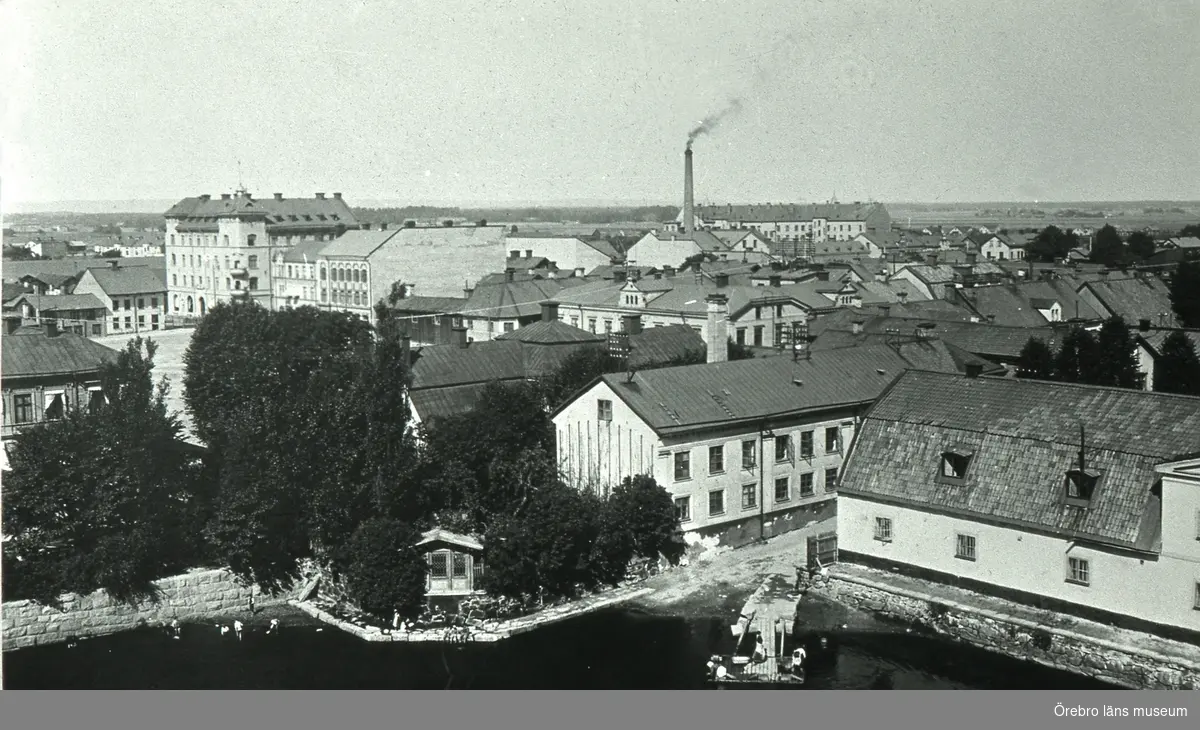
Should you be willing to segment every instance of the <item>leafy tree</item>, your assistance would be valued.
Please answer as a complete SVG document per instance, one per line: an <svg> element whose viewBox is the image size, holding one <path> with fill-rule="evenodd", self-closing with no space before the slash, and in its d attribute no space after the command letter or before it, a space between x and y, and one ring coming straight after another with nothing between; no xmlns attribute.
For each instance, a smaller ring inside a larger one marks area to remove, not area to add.
<svg viewBox="0 0 1200 730"><path fill-rule="evenodd" d="M1065 337L1055 358L1055 379L1067 382L1086 383L1093 382L1097 352L1097 344L1095 336L1088 330L1078 327L1070 330Z"/></svg>
<svg viewBox="0 0 1200 730"><path fill-rule="evenodd" d="M1087 382L1094 384L1127 388L1139 388L1140 374L1137 367L1136 344L1130 331L1120 316L1107 320L1101 327L1097 340L1097 355L1092 376Z"/></svg>
<svg viewBox="0 0 1200 730"><path fill-rule="evenodd" d="M1200 359L1191 340L1183 330L1174 330L1164 340L1161 354L1154 366L1153 385L1154 391L1200 396Z"/></svg>
<svg viewBox="0 0 1200 730"><path fill-rule="evenodd" d="M115 248L104 251L101 255L101 258L121 258L121 251Z"/></svg>
<svg viewBox="0 0 1200 730"><path fill-rule="evenodd" d="M1055 356L1051 348L1041 338L1031 337L1023 348L1018 358L1017 367L1018 377L1045 380L1053 379L1055 372Z"/></svg>
<svg viewBox="0 0 1200 730"><path fill-rule="evenodd" d="M416 618L420 614L425 602L426 565L423 553L416 545L421 536L410 524L393 519L378 517L366 520L358 527L340 552L338 564L345 577L349 596L362 610L380 617L390 618L393 611L398 611L403 618Z"/></svg>
<svg viewBox="0 0 1200 730"><path fill-rule="evenodd" d="M640 475L626 479L616 487L608 498L606 507L616 518L612 521L625 527L631 533L634 553L641 557L656 558L661 554L674 564L684 553L684 547L672 496L650 476Z"/></svg>
<svg viewBox="0 0 1200 730"><path fill-rule="evenodd" d="M1143 231L1135 231L1130 234L1126 242L1130 254L1136 258L1144 260L1150 258L1155 252L1155 241L1151 235Z"/></svg>
<svg viewBox="0 0 1200 730"><path fill-rule="evenodd" d="M1169 295L1173 310L1184 327L1195 328L1200 327L1200 261L1185 261L1180 263L1171 279L1169 290Z"/></svg>
<svg viewBox="0 0 1200 730"><path fill-rule="evenodd" d="M155 385L151 377L155 345L138 337L101 371L101 383L108 402L85 410L72 409L60 420L45 423L18 434L10 453L11 471L4 480L3 533L13 538L5 547L5 599L25 597L53 605L62 592L88 593L101 587L117 599L133 603L153 595L152 582L202 560L198 527L207 516L209 493L202 481L205 471L178 441L181 425L166 411L166 382Z"/></svg>
<svg viewBox="0 0 1200 730"><path fill-rule="evenodd" d="M1092 262L1102 264L1106 266L1116 266L1125 260L1125 253L1124 244L1119 233L1110 225L1106 225L1097 232L1091 249L1090 258Z"/></svg>
<svg viewBox="0 0 1200 730"><path fill-rule="evenodd" d="M1180 230L1179 235L1181 237L1200 237L1200 224L1189 224Z"/></svg>
<svg viewBox="0 0 1200 730"><path fill-rule="evenodd" d="M1040 231L1028 247L1029 256L1035 261L1042 262L1054 262L1065 258L1078 244L1078 240L1073 231L1063 230L1054 225L1050 225Z"/></svg>
<svg viewBox="0 0 1200 730"><path fill-rule="evenodd" d="M488 567L485 579L489 593L516 598L525 597L563 597L575 595L580 584L588 584L594 580L589 562L597 533L597 522L592 500L554 480L534 491L522 512L498 515L485 534L485 560Z"/></svg>

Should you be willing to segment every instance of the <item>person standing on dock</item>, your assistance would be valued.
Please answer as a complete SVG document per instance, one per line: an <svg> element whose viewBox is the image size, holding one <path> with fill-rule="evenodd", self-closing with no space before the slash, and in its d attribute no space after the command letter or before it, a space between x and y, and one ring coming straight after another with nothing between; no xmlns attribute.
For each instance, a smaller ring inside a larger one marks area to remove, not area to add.
<svg viewBox="0 0 1200 730"><path fill-rule="evenodd" d="M242 639L243 625L240 620L235 620L233 623L235 633L239 641Z"/></svg>

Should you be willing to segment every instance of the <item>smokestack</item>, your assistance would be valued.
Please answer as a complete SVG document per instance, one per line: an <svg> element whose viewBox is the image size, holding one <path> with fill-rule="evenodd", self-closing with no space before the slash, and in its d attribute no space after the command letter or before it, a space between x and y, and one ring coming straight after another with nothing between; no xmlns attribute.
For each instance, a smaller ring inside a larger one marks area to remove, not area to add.
<svg viewBox="0 0 1200 730"><path fill-rule="evenodd" d="M511 268L506 268L505 272L506 282L513 282L515 275L515 269Z"/></svg>
<svg viewBox="0 0 1200 730"><path fill-rule="evenodd" d="M110 269L113 270L117 270L119 267L119 261L115 259L109 262Z"/></svg>
<svg viewBox="0 0 1200 730"><path fill-rule="evenodd" d="M685 151L684 191L683 224L683 232L690 235L694 232L694 209L693 186L693 155L690 140Z"/></svg>
<svg viewBox="0 0 1200 730"><path fill-rule="evenodd" d="M728 361L727 306L727 299L725 294L710 294L706 299L707 307L708 338L707 345L707 363L713 363Z"/></svg>
<svg viewBox="0 0 1200 730"><path fill-rule="evenodd" d="M283 199L283 194L278 192L277 192L275 193L274 194L274 199L278 201Z"/></svg>
<svg viewBox="0 0 1200 730"><path fill-rule="evenodd" d="M630 335L638 334L642 331L641 314L626 314L622 315L623 331Z"/></svg>
<svg viewBox="0 0 1200 730"><path fill-rule="evenodd" d="M555 301L549 301L541 303L541 318L543 322L553 322L558 320L558 309L559 303Z"/></svg>
<svg viewBox="0 0 1200 730"><path fill-rule="evenodd" d="M460 348L466 348L468 344L467 335L467 328L460 323L452 327L452 340L455 345Z"/></svg>

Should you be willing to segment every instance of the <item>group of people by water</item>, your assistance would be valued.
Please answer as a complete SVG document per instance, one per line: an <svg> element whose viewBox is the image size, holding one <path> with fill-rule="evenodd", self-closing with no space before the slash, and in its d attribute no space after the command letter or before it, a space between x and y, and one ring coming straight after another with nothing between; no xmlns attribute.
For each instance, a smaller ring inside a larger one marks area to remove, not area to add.
<svg viewBox="0 0 1200 730"><path fill-rule="evenodd" d="M240 620L236 619L228 624L215 622L214 627L218 629L221 636L226 636L232 633L240 642L246 631L246 625ZM173 619L167 629L168 635L175 639L180 639L182 635L182 626L177 619ZM270 635L279 633L281 625L279 619L272 617L264 633Z"/></svg>

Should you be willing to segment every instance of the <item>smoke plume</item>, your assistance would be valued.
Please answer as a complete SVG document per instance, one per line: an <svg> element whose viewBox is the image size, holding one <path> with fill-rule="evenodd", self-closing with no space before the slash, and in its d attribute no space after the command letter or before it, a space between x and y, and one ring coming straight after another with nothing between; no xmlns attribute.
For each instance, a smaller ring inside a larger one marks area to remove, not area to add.
<svg viewBox="0 0 1200 730"><path fill-rule="evenodd" d="M687 144L689 149L693 142L698 137L710 133L727 117L740 111L742 107L742 101L737 98L733 98L725 107L703 119L698 125L689 132Z"/></svg>

